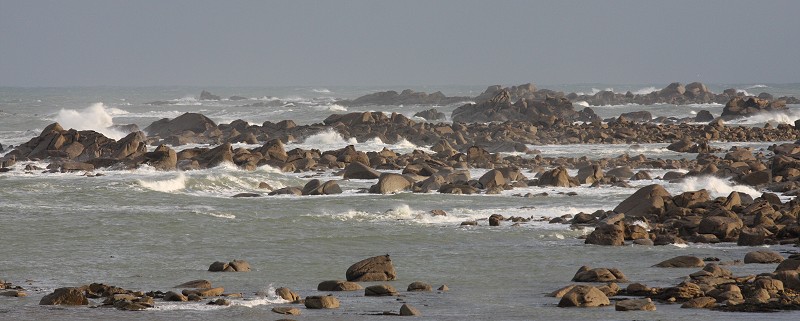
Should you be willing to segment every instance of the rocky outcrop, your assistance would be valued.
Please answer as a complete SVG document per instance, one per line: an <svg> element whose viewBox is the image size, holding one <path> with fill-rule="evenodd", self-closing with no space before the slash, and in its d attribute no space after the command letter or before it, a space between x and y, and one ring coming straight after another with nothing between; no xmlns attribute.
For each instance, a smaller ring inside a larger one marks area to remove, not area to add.
<svg viewBox="0 0 800 321"><path fill-rule="evenodd" d="M221 100L220 96L212 94L209 92L205 90L202 90L200 95L199 98L201 100L214 100L216 101Z"/></svg>
<svg viewBox="0 0 800 321"><path fill-rule="evenodd" d="M521 99L513 103L509 91L501 91L490 99L476 104L466 104L454 110L451 117L454 122L504 122L512 120L518 121L522 120L527 121L539 126L550 127L558 122L565 123L576 121L594 121L599 119L589 107L581 111L575 111L571 102L564 98L546 98L542 100L533 100Z"/></svg>
<svg viewBox="0 0 800 321"><path fill-rule="evenodd" d="M304 305L309 309L334 309L339 308L340 304L339 300L336 297L328 295L330 296L310 296L306 297L304 301Z"/></svg>
<svg viewBox="0 0 800 321"><path fill-rule="evenodd" d="M620 213L624 213L626 217L643 217L652 214L659 214L665 211L665 204L670 201L671 195L660 185L654 184L643 187L614 208L614 212Z"/></svg>
<svg viewBox="0 0 800 321"><path fill-rule="evenodd" d="M787 111L786 102L781 100L771 101L754 97L736 97L728 101L725 106L721 115L721 118L726 120L750 116L760 113L767 112L778 112Z"/></svg>
<svg viewBox="0 0 800 321"><path fill-rule="evenodd" d="M392 263L392 261L388 254L387 255L371 257L358 262L349 267L346 273L346 277L348 281L358 282L381 281L390 281L396 279L396 272Z"/></svg>
<svg viewBox="0 0 800 321"><path fill-rule="evenodd" d="M143 130L150 135L158 136L166 138L171 135L177 135L182 134L187 131L190 131L194 134L200 134L204 133L208 130L213 129L217 127L216 123L204 115L196 113L186 113L173 119L169 119L165 118L152 123Z"/></svg>
<svg viewBox="0 0 800 321"><path fill-rule="evenodd" d="M63 288L58 288L52 293L46 295L40 300L39 305L88 305L89 302L82 288L68 287Z"/></svg>
<svg viewBox="0 0 800 321"><path fill-rule="evenodd" d="M417 92L410 89L406 89L399 93L395 91L386 91L369 94L359 97L353 100L341 100L336 103L345 106L359 106L382 105L445 105L472 100L470 97L448 97L439 91L433 93Z"/></svg>
<svg viewBox="0 0 800 321"><path fill-rule="evenodd" d="M446 117L446 115L436 109L430 109L422 111L421 111L414 114L414 117L419 117L429 121L444 120Z"/></svg>
<svg viewBox="0 0 800 321"><path fill-rule="evenodd" d="M558 307L597 307L610 305L610 302L607 296L601 291L595 287L586 285L577 285L564 295L558 303Z"/></svg>
<svg viewBox="0 0 800 321"><path fill-rule="evenodd" d="M697 257L691 256L678 256L673 258L666 260L654 265L655 267L670 268L680 268L697 267L701 267L706 266L702 259Z"/></svg>
<svg viewBox="0 0 800 321"><path fill-rule="evenodd" d="M371 186L369 190L370 193L381 194L389 194L409 190L412 186L414 182L413 180L405 176L400 174L390 173L382 173L379 178L377 184Z"/></svg>
<svg viewBox="0 0 800 321"><path fill-rule="evenodd" d="M228 263L217 261L210 265L208 271L213 272L248 272L251 270L250 266L248 262L243 260L234 260Z"/></svg>

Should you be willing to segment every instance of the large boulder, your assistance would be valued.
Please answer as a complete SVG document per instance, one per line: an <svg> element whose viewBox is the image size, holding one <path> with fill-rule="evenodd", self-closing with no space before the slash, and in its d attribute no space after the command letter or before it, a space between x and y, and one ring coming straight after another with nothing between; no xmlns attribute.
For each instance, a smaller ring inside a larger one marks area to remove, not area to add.
<svg viewBox="0 0 800 321"><path fill-rule="evenodd" d="M336 297L328 295L330 296L309 296L305 298L304 303L307 309L334 309L339 308L340 304L339 300Z"/></svg>
<svg viewBox="0 0 800 321"><path fill-rule="evenodd" d="M594 231L592 231L586 239L585 244L607 245L614 246L620 246L624 245L625 234L625 230L622 224L608 224L602 223L596 227Z"/></svg>
<svg viewBox="0 0 800 321"><path fill-rule="evenodd" d="M209 168L217 166L223 163L233 163L233 151L232 147L230 143L226 143L218 146L210 150L206 151L199 155L194 158L203 168Z"/></svg>
<svg viewBox="0 0 800 321"><path fill-rule="evenodd" d="M506 185L506 180L503 174L500 170L494 169L489 171L479 178L479 182L484 189L490 189L499 187L501 188Z"/></svg>
<svg viewBox="0 0 800 321"><path fill-rule="evenodd" d="M375 170L370 167L359 162L352 162L344 168L343 179L376 179L380 177L381 173Z"/></svg>
<svg viewBox="0 0 800 321"><path fill-rule="evenodd" d="M392 286L388 284L382 284L369 286L365 289L365 296L397 296L398 294L397 290Z"/></svg>
<svg viewBox="0 0 800 321"><path fill-rule="evenodd" d="M702 259L697 257L691 256L679 256L663 261L653 266L656 267L669 268L677 268L700 267L706 266Z"/></svg>
<svg viewBox="0 0 800 321"><path fill-rule="evenodd" d="M779 263L785 260L785 258L777 252L769 250L755 250L747 253L744 258L744 264L757 263L763 264L774 263Z"/></svg>
<svg viewBox="0 0 800 321"><path fill-rule="evenodd" d="M221 97L217 95L215 95L205 90L202 90L200 96L200 100L217 100L215 101L221 100Z"/></svg>
<svg viewBox="0 0 800 321"><path fill-rule="evenodd" d="M662 185L656 184L643 187L622 202L616 207L614 208L614 212L620 213L624 213L626 217L632 217L637 218L649 215L650 214L659 214L665 212L665 200L669 200L671 198L671 194L664 189Z"/></svg>
<svg viewBox="0 0 800 321"><path fill-rule="evenodd" d="M175 151L171 148L167 146L162 144L157 147L154 151L145 153L144 155L145 159L145 163L149 165L158 170L175 170L177 167L177 155Z"/></svg>
<svg viewBox="0 0 800 321"><path fill-rule="evenodd" d="M615 311L655 311L656 307L650 298L645 298L643 299L629 299L618 301L615 305Z"/></svg>
<svg viewBox="0 0 800 321"><path fill-rule="evenodd" d="M376 194L389 194L411 189L414 182L409 178L405 176L400 174L390 173L384 173L380 175L377 184L371 186L369 192Z"/></svg>
<svg viewBox="0 0 800 321"><path fill-rule="evenodd" d="M582 285L577 285L564 295L558 303L558 307L597 307L610 305L610 302L608 298L604 293L594 286Z"/></svg>
<svg viewBox="0 0 800 321"><path fill-rule="evenodd" d="M738 218L723 216L710 216L702 219L699 224L698 229L698 234L713 234L720 240L727 242L736 241L740 230L743 226L742 220Z"/></svg>
<svg viewBox="0 0 800 321"><path fill-rule="evenodd" d="M388 254L387 255L377 256L365 259L350 266L346 272L346 279L349 281L358 282L381 281L390 281L396 279L396 272L392 263L392 261Z"/></svg>
<svg viewBox="0 0 800 321"><path fill-rule="evenodd" d="M357 283L348 281L336 280L331 280L327 281L324 281L318 284L317 291L354 291L363 289L363 287Z"/></svg>
<svg viewBox="0 0 800 321"><path fill-rule="evenodd" d="M171 120L165 118L152 123L143 130L152 136L155 135L162 137L181 134L185 131L191 131L197 134L201 134L212 128L216 128L217 126L210 118L198 113L186 113Z"/></svg>
<svg viewBox="0 0 800 321"><path fill-rule="evenodd" d="M773 112L784 111L787 109L785 101L780 100L772 101L755 97L735 97L726 103L720 118L727 120L749 116L764 112Z"/></svg>
<svg viewBox="0 0 800 321"><path fill-rule="evenodd" d="M566 168L562 167L558 167L542 174L538 181L539 186L545 186L568 187L574 187L579 185L575 180L568 175Z"/></svg>
<svg viewBox="0 0 800 321"><path fill-rule="evenodd" d="M582 266L576 273L571 281L578 282L627 282L625 275L619 270L615 268L596 268L592 269L587 266Z"/></svg>
<svg viewBox="0 0 800 321"><path fill-rule="evenodd" d="M604 175L601 165L593 164L580 168L576 177L577 181L581 184L590 184L590 185L603 179Z"/></svg>
<svg viewBox="0 0 800 321"><path fill-rule="evenodd" d="M62 288L58 288L52 293L46 295L40 300L39 305L88 305L89 302L87 298L83 289L74 287L66 287Z"/></svg>

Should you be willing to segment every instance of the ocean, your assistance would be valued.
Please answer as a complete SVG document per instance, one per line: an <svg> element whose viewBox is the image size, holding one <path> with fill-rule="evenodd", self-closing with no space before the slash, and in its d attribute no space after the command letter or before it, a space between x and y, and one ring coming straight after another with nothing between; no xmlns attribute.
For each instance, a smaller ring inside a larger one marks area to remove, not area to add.
<svg viewBox="0 0 800 321"><path fill-rule="evenodd" d="M390 254L399 277L389 283L402 292L400 297L364 297L362 292L336 293L343 307L333 310L302 310L301 320L382 320L394 317L381 315L385 311L397 312L404 302L419 308L425 320L574 320L578 319L637 320L691 319L773 320L798 319L800 312L742 313L680 309L678 305L657 303L657 312L615 312L613 307L590 309L566 309L555 307L559 300L545 295L568 284L581 265L619 268L633 281L653 286L674 286L695 269L657 269L650 266L677 255L719 258L723 261L741 260L747 252L765 247L740 247L732 243L609 247L586 245L578 238L591 231L547 222L561 215L610 210L641 187L658 182L673 194L706 188L713 197L726 196L734 190L758 197L762 191L714 177L698 177L679 182L652 180L630 181L631 187L527 187L504 191L498 195L460 195L401 193L383 196L358 192L376 180L341 180L343 194L320 196L275 196L232 198L236 193L264 193L257 185L264 182L275 188L303 185L311 179L341 179L335 171L288 173L265 166L249 172L228 164L205 170L164 172L145 167L134 170L97 170L104 175L89 178L78 173L27 173L20 168L30 165L46 168L47 163L19 161L12 172L0 173L0 279L26 288L27 298L0 297L0 320L74 320L97 319L136 320L195 319L273 320L282 318L269 309L288 304L273 294L276 287L289 287L303 296L325 294L316 290L318 282L344 278L349 265L367 257ZM142 129L160 118L174 118L186 112L202 113L219 124L241 119L253 124L290 119L299 124L321 123L329 114L368 111L399 112L411 118L418 111L435 108L448 115L461 104L345 107L335 102L382 90L440 91L449 96L477 96L486 86L299 87L134 87L0 88L0 142L6 151L37 136L48 124L58 121L64 128L91 129L117 139L125 135L107 127L134 123ZM39 306L40 297L60 287L99 283L140 291L170 290L176 285L193 279L206 279L232 293L244 294L229 306L208 306L206 301L186 303L156 302L155 308L133 313L109 308ZM640 145L529 145L543 157L614 157L625 154L667 159L692 159L697 155L666 150L666 142ZM430 152L430 146L417 146L405 140L391 145L376 139L359 142L328 131L286 144L286 151L295 148L330 150L352 145L359 151L379 151L385 148L407 153L417 149ZM681 105L592 106L601 119L644 109L655 116L691 117L702 109L719 116L723 104ZM756 95L761 92L800 97L800 84L709 84L712 92L735 88ZM665 85L586 85L537 86L560 91L590 93L609 88L616 92L647 93ZM768 122L793 124L800 116L800 105L790 105L788 113L760 115L732 122L736 125L761 126ZM246 273L207 273L213 261L247 260L254 270ZM446 283L450 290L421 293L404 292L407 284L420 280L437 287ZM729 265L736 276L772 271L776 265ZM764 153L773 142L711 142L713 147L749 146ZM519 224L505 221L498 227L487 226L490 214L534 218ZM224 97L243 96L244 100L201 101L197 97L202 89ZM794 246L767 246L780 252L798 251ZM478 226L462 227L460 222L478 220ZM434 209L445 210L446 216L431 216ZM471 169L473 179L488 170ZM652 177L662 176L667 170L652 170ZM548 193L543 197L519 197L526 194ZM246 106L275 100L281 103ZM233 147L255 147L259 145L238 144Z"/></svg>

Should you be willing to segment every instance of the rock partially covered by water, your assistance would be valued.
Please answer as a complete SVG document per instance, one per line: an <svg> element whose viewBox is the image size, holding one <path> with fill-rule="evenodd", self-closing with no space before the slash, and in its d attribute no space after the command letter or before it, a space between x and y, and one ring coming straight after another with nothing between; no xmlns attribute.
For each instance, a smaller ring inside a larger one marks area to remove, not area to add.
<svg viewBox="0 0 800 321"><path fill-rule="evenodd" d="M339 308L340 304L339 300L336 297L328 295L330 296L309 296L305 298L304 303L307 309L334 309Z"/></svg>
<svg viewBox="0 0 800 321"><path fill-rule="evenodd" d="M448 97L439 91L433 93L417 92L410 89L406 89L399 93L395 91L386 91L369 94L359 97L353 100L344 100L336 102L341 105L348 106L386 105L444 105L472 100L470 97Z"/></svg>
<svg viewBox="0 0 800 321"><path fill-rule="evenodd" d="M728 101L725 106L721 115L722 118L726 120L749 116L764 112L775 112L787 110L786 102L781 100L771 101L754 97L736 97Z"/></svg>
<svg viewBox="0 0 800 321"><path fill-rule="evenodd" d="M154 122L145 128L145 131L151 136L156 135L164 138L173 135L178 135L183 133L186 131L190 131L196 134L200 134L204 133L208 130L213 129L217 127L216 123L204 115L196 113L184 113L184 114L173 119L165 118Z"/></svg>
<svg viewBox="0 0 800 321"><path fill-rule="evenodd" d="M200 100L217 100L215 101L221 100L221 97L217 95L215 95L205 90L202 90L200 96Z"/></svg>
<svg viewBox="0 0 800 321"><path fill-rule="evenodd" d="M558 304L558 307L597 307L610 305L610 301L604 293L594 286L582 285L576 285L562 297Z"/></svg>
<svg viewBox="0 0 800 321"><path fill-rule="evenodd" d="M348 281L359 282L382 281L390 281L396 279L396 272L391 259L388 254L387 255L377 256L365 259L350 266L346 272L346 278Z"/></svg>
<svg viewBox="0 0 800 321"><path fill-rule="evenodd" d="M744 260L744 264L757 263L763 264L774 263L779 263L785 260L785 258L777 252L769 250L757 250L755 251L749 252L745 255Z"/></svg>
<svg viewBox="0 0 800 321"><path fill-rule="evenodd" d="M88 305L89 302L87 298L83 289L74 287L66 287L62 288L58 288L52 293L46 295L40 300L39 305Z"/></svg>
<svg viewBox="0 0 800 321"><path fill-rule="evenodd" d="M665 190L663 186L656 184L643 187L614 208L614 212L620 213L624 213L626 217L643 217L652 214L659 214L665 211L665 205L671 197L671 194Z"/></svg>
<svg viewBox="0 0 800 321"><path fill-rule="evenodd" d="M357 283L348 281L336 280L331 280L327 281L324 281L318 284L317 291L354 291L363 289L363 287Z"/></svg>
<svg viewBox="0 0 800 321"><path fill-rule="evenodd" d="M673 258L663 261L653 266L656 267L669 268L678 268L697 267L701 267L706 266L702 259L697 257L691 256L678 256Z"/></svg>
<svg viewBox="0 0 800 321"><path fill-rule="evenodd" d="M414 114L415 117L419 117L429 121L442 120L446 119L446 115L436 109L430 109L422 111L421 111Z"/></svg>
<svg viewBox="0 0 800 321"><path fill-rule="evenodd" d="M234 260L228 263L217 261L210 265L208 271L213 272L248 272L251 270L250 266L248 262L243 260Z"/></svg>
<svg viewBox="0 0 800 321"><path fill-rule="evenodd" d="M565 98L555 98L549 97L542 100L533 100L521 99L513 103L511 99L511 94L503 89L490 99L476 104L466 104L454 110L451 117L454 122L503 122L512 120L517 121L528 121L534 124L549 127L559 122L586 121L600 120L592 110L587 108L579 112L574 110L572 103Z"/></svg>

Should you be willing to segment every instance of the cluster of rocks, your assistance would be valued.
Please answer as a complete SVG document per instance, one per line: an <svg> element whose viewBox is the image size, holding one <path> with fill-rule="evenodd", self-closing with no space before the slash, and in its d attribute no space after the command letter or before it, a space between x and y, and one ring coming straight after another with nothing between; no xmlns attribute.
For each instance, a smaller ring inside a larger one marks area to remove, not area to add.
<svg viewBox="0 0 800 321"><path fill-rule="evenodd" d="M165 302L195 302L207 300L209 305L231 305L233 299L240 299L245 296L241 293L226 293L224 287L214 287L210 281L201 279L186 282L173 287L184 290L154 291L146 292L129 290L113 286L97 283L74 287L59 288L41 298L39 305L88 305L92 303L91 299L103 299L99 307L114 307L120 310L135 311L155 307L157 300ZM289 288L284 287L276 288L275 294L289 303L302 305L309 309L336 309L340 307L340 300L332 293L344 291L355 291L364 290L364 297L379 296L399 296L400 292L387 283L362 287L358 282L392 281L396 279L396 271L388 254L365 259L350 266L346 272L346 280L333 280L320 282L316 291L323 292L331 292L326 295L311 295L304 298ZM234 271L238 272L249 271L249 264L241 259L229 263L214 262L208 271ZM385 315L416 316L422 315L416 307L404 302L398 312L388 311L382 313ZM0 282L0 288L9 288L1 295L23 297L26 293L19 287L12 287L10 283ZM417 281L408 285L407 292L432 292L432 286L424 282ZM272 311L279 314L292 315L300 315L302 310L291 306L275 306ZM442 292L448 291L447 285L443 285L438 290Z"/></svg>
<svg viewBox="0 0 800 321"><path fill-rule="evenodd" d="M727 119L733 119L756 114L766 112L783 112L787 111L786 102L785 100L773 100L754 97L735 97L726 103L720 118Z"/></svg>
<svg viewBox="0 0 800 321"><path fill-rule="evenodd" d="M659 104L673 104L677 105L696 104L707 104L711 103L724 104L732 99L744 97L745 93L732 88L724 90L722 93L716 94L708 90L707 86L699 82L694 82L684 86L682 83L675 82L660 90L645 94L634 94L629 91L624 94L611 92L607 90L598 92L592 95L571 93L566 96L569 99L575 101L584 101L593 106L632 104L648 105ZM790 104L795 104L800 103L800 100L794 97L781 97L777 99ZM766 93L762 93L759 97L773 99L772 96Z"/></svg>
<svg viewBox="0 0 800 321"><path fill-rule="evenodd" d="M571 102L565 98L555 98L547 97L542 100L537 100L522 98L513 103L510 92L503 90L490 99L476 104L472 103L456 108L452 113L451 119L455 122L505 122L510 120L527 121L537 126L552 127L558 122L565 123L571 123L576 121L589 122L600 120L591 108L587 107L580 111L575 111Z"/></svg>
<svg viewBox="0 0 800 321"><path fill-rule="evenodd" d="M471 100L471 97L448 97L439 91L432 93L418 92L410 89L406 89L399 93L395 91L384 91L365 95L352 100L341 100L336 103L345 106L358 106L381 105L447 105Z"/></svg>
<svg viewBox="0 0 800 321"><path fill-rule="evenodd" d="M745 257L745 263L780 263L774 271L756 275L736 276L719 262L706 263L700 258L689 256L681 256L664 261L653 266L655 268L691 268L702 267L702 269L687 276L685 281L673 287L650 287L641 283L631 283L622 289L619 284L629 282L620 270L612 268L591 268L582 266L571 281L579 282L604 283L600 286L586 285L569 285L553 292L548 295L559 299L558 307L596 307L607 306L611 304L609 297L620 296L645 297L641 299L617 299L614 308L618 311L652 311L657 310L653 300L667 304L682 303L681 308L713 308L728 311L756 311L763 312L781 310L796 310L800 305L800 255L792 255L786 260L778 253L766 250L749 252Z"/></svg>

